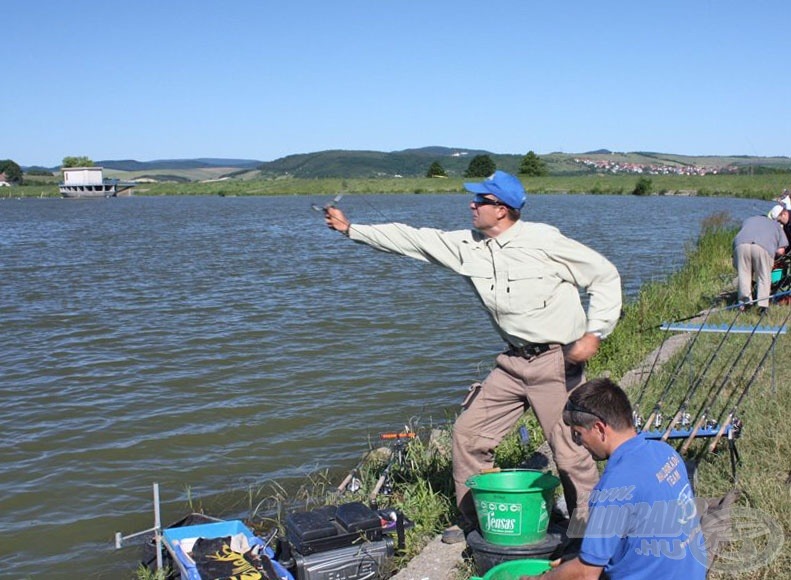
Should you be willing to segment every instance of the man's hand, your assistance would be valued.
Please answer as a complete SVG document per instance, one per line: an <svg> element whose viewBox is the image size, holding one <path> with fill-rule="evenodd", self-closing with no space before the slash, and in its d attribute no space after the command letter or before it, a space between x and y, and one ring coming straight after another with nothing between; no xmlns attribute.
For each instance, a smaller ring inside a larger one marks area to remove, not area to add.
<svg viewBox="0 0 791 580"><path fill-rule="evenodd" d="M540 576L520 576L520 580L524 580L528 578L537 578L550 580L561 579L592 580L599 580L604 567L592 566L584 563L577 557L563 562L557 560L551 562L552 569Z"/></svg>
<svg viewBox="0 0 791 580"><path fill-rule="evenodd" d="M350 226L350 223L342 211L336 207L327 207L324 209L325 221L326 225L331 229L347 234Z"/></svg>
<svg viewBox="0 0 791 580"><path fill-rule="evenodd" d="M598 336L592 333L586 333L581 338L574 342L571 348L566 352L566 359L570 362L577 364L581 364L585 362L595 355L598 350L601 340Z"/></svg>

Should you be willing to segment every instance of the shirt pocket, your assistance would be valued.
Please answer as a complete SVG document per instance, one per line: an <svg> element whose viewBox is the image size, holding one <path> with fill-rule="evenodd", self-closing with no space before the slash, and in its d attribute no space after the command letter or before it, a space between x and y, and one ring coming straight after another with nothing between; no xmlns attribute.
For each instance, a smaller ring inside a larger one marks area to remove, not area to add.
<svg viewBox="0 0 791 580"><path fill-rule="evenodd" d="M496 305L497 301L495 295L494 275L490 267L485 265L467 264L463 264L459 271L460 274L467 279L474 288L485 306L490 309L496 309Z"/></svg>
<svg viewBox="0 0 791 580"><path fill-rule="evenodd" d="M555 277L538 268L513 268L508 270L506 291L508 308L510 313L517 314L526 313L544 309L548 307L557 285Z"/></svg>

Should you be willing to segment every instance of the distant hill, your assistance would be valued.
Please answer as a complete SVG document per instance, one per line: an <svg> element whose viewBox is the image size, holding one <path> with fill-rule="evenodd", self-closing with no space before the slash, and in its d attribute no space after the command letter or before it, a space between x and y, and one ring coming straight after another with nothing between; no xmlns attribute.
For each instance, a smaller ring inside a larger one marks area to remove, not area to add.
<svg viewBox="0 0 791 580"><path fill-rule="evenodd" d="M489 154L500 169L516 171L521 156L511 155L498 155L485 151L434 146L430 147L391 152L332 150L306 154L291 155L277 160L261 164L258 168L264 176L271 177L286 175L302 178L334 177L339 178L370 178L400 175L404 177L424 176L433 162L438 161L450 176L462 176L472 158L480 154Z"/></svg>
<svg viewBox="0 0 791 580"><path fill-rule="evenodd" d="M356 150L332 150L292 155L266 162L250 159L199 158L193 159L169 159L148 161L126 160L101 160L94 163L104 168L107 176L128 179L150 178L159 181L197 181L222 178L243 179L295 177L300 178L371 178L401 176L406 177L423 177L433 162L438 162L451 177L462 177L475 155L489 155L499 169L517 173L525 152L517 154L499 154L483 150L434 146L389 152ZM593 172L596 164L625 164L728 168L758 167L787 170L791 169L791 159L787 157L715 156L687 156L654 152L616 152L603 148L583 153L571 153L555 152L541 155L551 175L573 175ZM55 175L60 175L59 167L50 168Z"/></svg>
<svg viewBox="0 0 791 580"><path fill-rule="evenodd" d="M203 169L221 167L244 169L254 169L263 162L254 160L203 158L196 159L182 159L158 160L143 162L132 160L106 160L96 161L95 165L110 169L122 171L154 171L178 169L188 170L193 169Z"/></svg>

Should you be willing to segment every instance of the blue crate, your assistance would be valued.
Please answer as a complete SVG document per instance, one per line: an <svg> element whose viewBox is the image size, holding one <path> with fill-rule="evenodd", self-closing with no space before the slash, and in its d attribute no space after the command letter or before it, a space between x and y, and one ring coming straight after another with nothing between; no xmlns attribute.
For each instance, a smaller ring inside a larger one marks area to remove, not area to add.
<svg viewBox="0 0 791 580"><path fill-rule="evenodd" d="M183 580L202 580L193 561L184 551L178 543L186 539L201 538L210 539L243 534L248 538L248 543L252 546L256 543L263 543L241 520L230 520L212 523L164 529L163 536L165 546L176 564ZM293 580L293 576L280 564L274 560L274 552L268 546L265 551L272 561L273 566L280 577L289 580Z"/></svg>

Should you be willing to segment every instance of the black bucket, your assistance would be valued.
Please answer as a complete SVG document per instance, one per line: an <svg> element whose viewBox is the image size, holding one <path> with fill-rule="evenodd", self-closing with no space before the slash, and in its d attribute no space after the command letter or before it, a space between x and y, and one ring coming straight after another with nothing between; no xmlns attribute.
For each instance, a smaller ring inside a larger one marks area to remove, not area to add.
<svg viewBox="0 0 791 580"><path fill-rule="evenodd" d="M541 559L552 560L560 557L564 546L565 538L559 529L551 526L542 541L518 546L507 546L497 545L486 541L476 529L467 535L466 542L472 554L477 574L482 576L493 567L504 562L523 559Z"/></svg>

